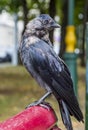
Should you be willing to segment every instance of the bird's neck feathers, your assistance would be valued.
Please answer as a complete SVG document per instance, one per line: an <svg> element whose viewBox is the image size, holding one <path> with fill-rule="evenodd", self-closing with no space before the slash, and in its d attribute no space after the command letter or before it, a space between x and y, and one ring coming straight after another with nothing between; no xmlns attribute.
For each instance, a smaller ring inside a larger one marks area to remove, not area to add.
<svg viewBox="0 0 88 130"><path fill-rule="evenodd" d="M47 35L44 35L41 39L47 43L51 46L52 46L51 42L49 38L49 34L45 34Z"/></svg>
<svg viewBox="0 0 88 130"><path fill-rule="evenodd" d="M47 44L52 45L49 38L49 33L47 31L43 30L36 30L36 31L33 29L34 30L30 29L29 31L27 28L24 34L25 35L29 38L31 39L31 43L35 43L35 40L37 40L36 43L39 39L45 41ZM35 37L37 38L34 38Z"/></svg>
<svg viewBox="0 0 88 130"><path fill-rule="evenodd" d="M40 29L42 30L40 30L30 27L31 28L26 28L25 33L31 35L32 36L33 35L38 37L39 38L43 37L44 35L48 34L48 31L46 30Z"/></svg>

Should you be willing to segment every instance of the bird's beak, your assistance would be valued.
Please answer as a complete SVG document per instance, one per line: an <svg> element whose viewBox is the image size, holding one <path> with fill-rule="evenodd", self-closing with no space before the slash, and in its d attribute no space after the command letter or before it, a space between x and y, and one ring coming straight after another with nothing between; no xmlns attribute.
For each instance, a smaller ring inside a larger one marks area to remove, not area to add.
<svg viewBox="0 0 88 130"><path fill-rule="evenodd" d="M51 28L60 28L60 25L55 22L52 24L51 23Z"/></svg>
<svg viewBox="0 0 88 130"><path fill-rule="evenodd" d="M50 22L50 26L48 28L49 32L50 31L56 28L60 28L60 25L58 24L54 21L51 23Z"/></svg>

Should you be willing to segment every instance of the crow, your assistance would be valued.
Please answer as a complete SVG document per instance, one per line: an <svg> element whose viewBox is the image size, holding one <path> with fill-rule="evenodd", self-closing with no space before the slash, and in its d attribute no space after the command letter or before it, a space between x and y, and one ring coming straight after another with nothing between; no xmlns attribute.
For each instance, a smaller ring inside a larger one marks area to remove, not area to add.
<svg viewBox="0 0 88 130"><path fill-rule="evenodd" d="M83 123L83 115L81 111L76 97L74 91L73 83L72 80L71 75L68 68L62 59L54 52L52 44L50 41L49 36L49 32L55 28L60 28L60 25L55 22L48 14L41 14L32 20L27 24L26 29L24 33L20 44L19 47L20 56L23 64L31 75L37 82L40 86L44 87L47 91L47 93L41 98L37 101L31 104L32 105L38 105L42 102L51 94L53 94L57 100L59 104L62 120L67 129L68 130L73 130L71 122L70 116L74 116L79 122L82 121Z"/></svg>

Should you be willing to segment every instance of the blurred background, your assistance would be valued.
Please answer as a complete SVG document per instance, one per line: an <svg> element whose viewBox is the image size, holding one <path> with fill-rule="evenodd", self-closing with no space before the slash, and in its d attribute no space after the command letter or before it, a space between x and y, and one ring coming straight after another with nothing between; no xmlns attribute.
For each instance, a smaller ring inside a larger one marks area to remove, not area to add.
<svg viewBox="0 0 88 130"><path fill-rule="evenodd" d="M42 88L38 87L37 83L35 81L28 73L22 65L22 64L19 57L18 48L27 23L33 18L39 15L40 14L49 14L53 19L54 17L55 21L61 25L61 29L56 29L52 32L50 34L50 38L53 44L53 47L56 53L65 61L69 68L72 75L73 80L74 84L74 89L76 94L79 101L80 106L85 118L85 122L88 122L88 109L87 111L88 105L87 101L88 99L88 92L86 91L88 86L88 72L87 74L88 66L88 53L87 55L88 39L88 0L34 0L1 0L0 3L0 121L3 121L7 119L21 111L30 103L40 98L45 92ZM58 116L58 124L61 128L65 129L62 123L61 118L59 112L58 105L54 97L52 95L51 97L46 100L51 103L56 112ZM88 130L87 125L87 123L83 124L78 123L74 118L72 118L74 130L79 130L77 129L84 130L84 129Z"/></svg>

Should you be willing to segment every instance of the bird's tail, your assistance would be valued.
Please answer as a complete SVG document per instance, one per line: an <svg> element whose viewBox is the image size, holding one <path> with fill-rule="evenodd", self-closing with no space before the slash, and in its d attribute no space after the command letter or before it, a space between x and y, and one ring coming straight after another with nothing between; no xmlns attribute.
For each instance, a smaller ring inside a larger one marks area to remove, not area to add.
<svg viewBox="0 0 88 130"><path fill-rule="evenodd" d="M58 101L59 105L61 114L62 120L64 124L67 129L68 130L73 130L72 123L71 124L70 114L64 101L62 100L60 100Z"/></svg>

